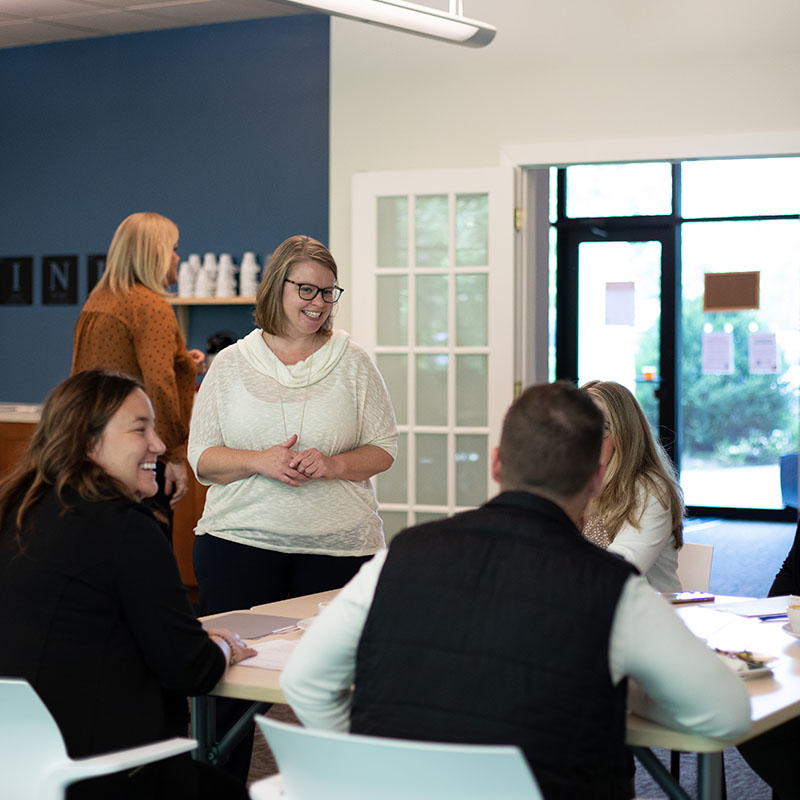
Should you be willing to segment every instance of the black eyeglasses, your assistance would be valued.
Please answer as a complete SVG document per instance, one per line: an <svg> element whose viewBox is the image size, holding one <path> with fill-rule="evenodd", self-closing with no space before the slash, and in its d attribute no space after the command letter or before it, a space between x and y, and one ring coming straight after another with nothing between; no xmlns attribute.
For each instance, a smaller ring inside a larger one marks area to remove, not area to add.
<svg viewBox="0 0 800 800"><path fill-rule="evenodd" d="M324 303L334 304L338 301L344 289L338 286L322 288L310 283L298 283L287 278L284 281L297 286L299 297L304 300L309 301L314 299L321 292Z"/></svg>
<svg viewBox="0 0 800 800"><path fill-rule="evenodd" d="M610 436L612 433L611 425L608 421L604 421L603 426L603 437L604 439Z"/></svg>

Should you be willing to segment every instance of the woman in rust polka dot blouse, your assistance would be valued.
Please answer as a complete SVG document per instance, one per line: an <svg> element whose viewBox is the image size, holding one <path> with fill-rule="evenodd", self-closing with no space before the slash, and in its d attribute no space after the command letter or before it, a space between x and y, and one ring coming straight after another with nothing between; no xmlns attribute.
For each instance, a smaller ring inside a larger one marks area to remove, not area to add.
<svg viewBox="0 0 800 800"><path fill-rule="evenodd" d="M157 433L166 445L166 451L159 461L159 494L151 501L169 521L172 509L188 490L186 447L197 372L203 369L204 355L200 350L188 350L166 295L166 287L177 280L178 256L178 228L172 221L157 213L142 212L129 215L117 228L108 251L105 272L83 307L75 327L72 372L98 368L113 368L141 380L154 407Z"/></svg>

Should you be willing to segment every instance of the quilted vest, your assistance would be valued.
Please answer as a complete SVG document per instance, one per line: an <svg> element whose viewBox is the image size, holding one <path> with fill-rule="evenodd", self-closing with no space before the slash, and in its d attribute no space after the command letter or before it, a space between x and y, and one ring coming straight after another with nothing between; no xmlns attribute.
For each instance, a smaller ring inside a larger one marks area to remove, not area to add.
<svg viewBox="0 0 800 800"><path fill-rule="evenodd" d="M404 531L392 542L358 646L351 724L352 732L429 741L515 744L521 747L547 800L586 798L620 799L629 796L624 745L626 680L613 687L608 666L608 648L613 617L624 583L636 569L586 541L558 506L526 492L505 492L481 508Z"/></svg>

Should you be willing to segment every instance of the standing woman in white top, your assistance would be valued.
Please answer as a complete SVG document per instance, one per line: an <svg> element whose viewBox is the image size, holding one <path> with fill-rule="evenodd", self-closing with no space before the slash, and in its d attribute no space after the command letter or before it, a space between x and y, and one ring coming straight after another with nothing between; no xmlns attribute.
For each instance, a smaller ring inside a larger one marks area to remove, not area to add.
<svg viewBox="0 0 800 800"><path fill-rule="evenodd" d="M200 482L209 486L204 512L195 530L194 561L201 616L343 587L385 543L371 477L390 468L396 454L397 431L394 413L384 382L369 356L342 330L333 330L332 312L343 290L338 285L336 264L330 252L317 240L298 235L281 242L267 264L256 296L255 331L217 354L199 390L190 425L188 460ZM250 757L249 737L232 755L227 768L244 782ZM222 725L231 720L235 711L218 705L218 719Z"/></svg>
<svg viewBox="0 0 800 800"><path fill-rule="evenodd" d="M615 382L591 381L583 386L606 416L601 462L607 466L601 494L590 503L583 532L585 537L599 546L623 557L638 568L655 590L662 592L681 592L681 584L677 575L678 551L683 543L682 534L684 509L681 491L671 462L660 444L654 437L642 410L634 396L627 388Z"/></svg>
<svg viewBox="0 0 800 800"><path fill-rule="evenodd" d="M307 236L294 236L281 243L266 266L256 298L255 318L258 328L217 355L198 393L190 428L189 461L200 482L210 486L204 512L197 526L194 555L201 614L215 613L341 587L357 572L361 564L385 545L371 477L391 467L396 452L397 430L392 406L382 378L366 353L342 330L333 330L332 312L343 290L337 284L337 264L323 244Z"/></svg>

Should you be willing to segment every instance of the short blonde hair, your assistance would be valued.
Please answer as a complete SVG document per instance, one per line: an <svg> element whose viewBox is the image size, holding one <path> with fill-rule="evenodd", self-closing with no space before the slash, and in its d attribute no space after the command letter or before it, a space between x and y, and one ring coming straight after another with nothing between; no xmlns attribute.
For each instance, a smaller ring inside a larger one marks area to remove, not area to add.
<svg viewBox="0 0 800 800"><path fill-rule="evenodd" d="M285 331L285 318L282 299L285 282L294 267L301 262L312 261L328 269L333 273L335 286L338 281L338 271L336 263L330 251L318 241L306 235L295 235L283 241L276 249L264 269L260 284L257 290L254 317L256 324L263 332L281 337ZM320 328L318 332L324 336L329 336L333 328L333 313L331 313Z"/></svg>
<svg viewBox="0 0 800 800"><path fill-rule="evenodd" d="M592 501L588 512L602 517L605 528L612 541L625 522L638 528L642 511L638 491L643 490L654 495L665 509L670 511L675 550L683 545L682 537L684 505L674 466L658 440L653 435L648 422L636 398L625 386L611 381L591 381L580 387L605 406L606 420L615 448L608 464L600 496Z"/></svg>
<svg viewBox="0 0 800 800"><path fill-rule="evenodd" d="M113 292L125 292L135 284L141 284L158 294L166 297L165 280L172 262L173 251L180 232L173 221L155 212L138 212L130 215L120 223L113 237L107 254L105 271L96 287L100 289L107 289Z"/></svg>

